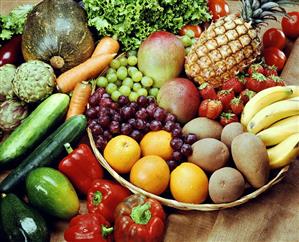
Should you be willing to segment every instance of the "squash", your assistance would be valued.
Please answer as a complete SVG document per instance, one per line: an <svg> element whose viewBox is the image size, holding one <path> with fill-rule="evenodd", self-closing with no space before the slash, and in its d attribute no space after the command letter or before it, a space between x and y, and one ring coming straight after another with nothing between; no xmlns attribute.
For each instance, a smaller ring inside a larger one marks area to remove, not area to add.
<svg viewBox="0 0 299 242"><path fill-rule="evenodd" d="M87 22L86 14L83 8L73 0L45 0L34 7L34 8L28 15L24 28L22 43L22 51L25 61L37 59L49 63L55 69L57 69L63 72L85 61L92 55L95 45L92 34L88 27Z"/></svg>

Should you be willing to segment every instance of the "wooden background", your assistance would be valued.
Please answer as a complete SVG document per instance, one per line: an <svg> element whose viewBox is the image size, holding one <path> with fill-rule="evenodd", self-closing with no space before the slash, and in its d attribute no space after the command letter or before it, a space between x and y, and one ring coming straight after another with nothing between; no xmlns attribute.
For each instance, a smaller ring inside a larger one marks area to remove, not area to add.
<svg viewBox="0 0 299 242"><path fill-rule="evenodd" d="M186 212L174 210L168 210L167 229L164 242L235 242L294 242L299 241L299 162L294 162L284 180L257 198L241 206L220 211L210 212L196 212L192 211ZM299 78L299 40L296 41L296 52L291 52L290 58L284 71L283 76L288 83L299 85L298 76ZM0 13L5 14L18 4L32 2L39 2L39 0L26 0L20 1L0 0ZM63 230L65 223L59 222L51 240L57 242L63 241ZM238 11L239 7L237 2L230 2L231 11ZM299 11L299 7L295 7L287 10ZM294 43L289 42L287 47L291 49ZM271 24L269 27L275 26L279 28L280 24Z"/></svg>

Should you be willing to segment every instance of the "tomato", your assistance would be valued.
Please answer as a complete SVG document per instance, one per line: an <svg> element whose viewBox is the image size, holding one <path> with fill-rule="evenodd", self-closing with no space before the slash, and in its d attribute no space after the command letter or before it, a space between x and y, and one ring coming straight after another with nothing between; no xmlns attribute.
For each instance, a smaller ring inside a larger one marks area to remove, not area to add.
<svg viewBox="0 0 299 242"><path fill-rule="evenodd" d="M290 38L295 38L299 37L299 12L291 12L287 14L291 17L290 18L284 17L283 18L281 23L282 25L282 29L285 35Z"/></svg>
<svg viewBox="0 0 299 242"><path fill-rule="evenodd" d="M284 32L276 28L270 28L264 33L263 38L263 42L264 48L273 47L275 47L281 50L285 47L286 42L286 38Z"/></svg>
<svg viewBox="0 0 299 242"><path fill-rule="evenodd" d="M212 17L213 20L219 19L221 17L228 15L230 13L228 5L226 1L224 0L209 0L208 3L208 5L209 9L213 16Z"/></svg>
<svg viewBox="0 0 299 242"><path fill-rule="evenodd" d="M185 36L188 30L194 31L192 32L194 33L196 38L200 37L200 36L202 32L202 30L200 26L196 25L185 25L185 27L184 25L180 31L179 30L179 35L183 36L184 34Z"/></svg>
<svg viewBox="0 0 299 242"><path fill-rule="evenodd" d="M286 61L286 57L284 53L285 52L283 52L277 48L273 47L269 47L264 50L264 53L263 53L266 64L271 66L273 65L277 67L277 71L281 71L282 70L284 66Z"/></svg>

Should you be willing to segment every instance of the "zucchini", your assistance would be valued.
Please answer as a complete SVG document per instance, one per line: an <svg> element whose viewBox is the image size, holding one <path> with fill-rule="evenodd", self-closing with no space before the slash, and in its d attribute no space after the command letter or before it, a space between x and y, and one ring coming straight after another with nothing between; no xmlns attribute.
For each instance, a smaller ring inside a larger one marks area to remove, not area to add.
<svg viewBox="0 0 299 242"><path fill-rule="evenodd" d="M66 112L69 104L70 99L68 95L60 93L56 93L49 97L36 107L36 108L27 118L23 120L22 124L15 129L4 142L0 144L0 168L8 166L14 164L24 156L45 138L44 136L51 130L58 121L62 119Z"/></svg>
<svg viewBox="0 0 299 242"><path fill-rule="evenodd" d="M0 201L0 225L2 237L3 237L1 241L16 242L16 241L20 242L24 241L33 242L46 242L50 240L50 235L46 223L44 219L36 210L32 208L27 205L15 195L11 193L12 194L2 194L2 197Z"/></svg>
<svg viewBox="0 0 299 242"><path fill-rule="evenodd" d="M8 192L13 190L18 184L22 183L30 171L38 167L47 166L51 166L59 157L61 153L65 152L64 144L74 142L78 140L86 129L87 121L85 115L77 115L72 117L66 121L55 131L47 138L28 156L17 167L11 171L7 177L0 183L0 192Z"/></svg>

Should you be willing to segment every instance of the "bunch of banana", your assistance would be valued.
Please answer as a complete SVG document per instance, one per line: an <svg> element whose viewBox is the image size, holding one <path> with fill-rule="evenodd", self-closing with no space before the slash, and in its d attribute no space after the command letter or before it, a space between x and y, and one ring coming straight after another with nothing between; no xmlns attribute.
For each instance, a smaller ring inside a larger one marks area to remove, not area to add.
<svg viewBox="0 0 299 242"><path fill-rule="evenodd" d="M299 86L276 86L278 87L269 88L262 91L257 94L246 104L241 117L241 122L247 129L247 131L255 134L264 142L266 146L270 146L272 147L267 149L271 168L279 168L289 164L293 158L299 154Z"/></svg>

